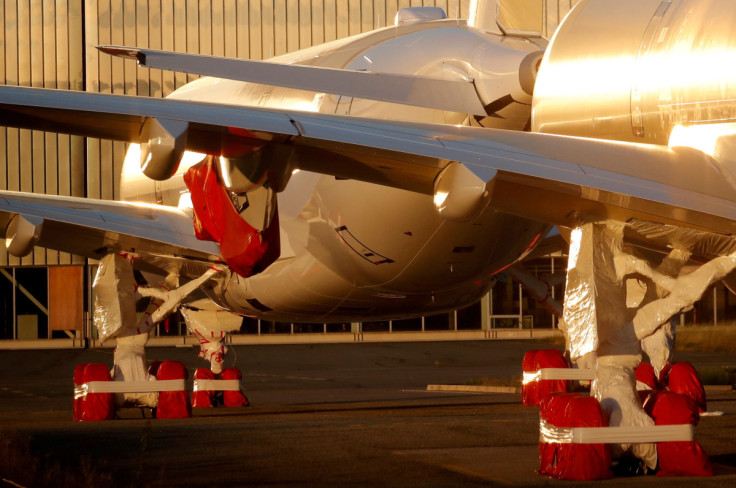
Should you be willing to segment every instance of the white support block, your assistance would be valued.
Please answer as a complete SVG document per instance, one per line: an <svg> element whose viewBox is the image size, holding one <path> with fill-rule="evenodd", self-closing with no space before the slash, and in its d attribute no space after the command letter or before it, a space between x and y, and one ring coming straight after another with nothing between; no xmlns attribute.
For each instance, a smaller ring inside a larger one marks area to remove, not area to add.
<svg viewBox="0 0 736 488"><path fill-rule="evenodd" d="M595 369L561 368L544 368L533 372L523 372L522 384L527 384L542 380L595 380Z"/></svg>
<svg viewBox="0 0 736 488"><path fill-rule="evenodd" d="M574 428L558 427L552 425L540 419L540 442L547 443L604 444L633 444L680 441L692 441L694 437L694 426L690 424L652 426L602 427L578 427Z"/></svg>
<svg viewBox="0 0 736 488"><path fill-rule="evenodd" d="M545 368L541 370L541 380L595 380L595 369L562 368Z"/></svg>
<svg viewBox="0 0 736 488"><path fill-rule="evenodd" d="M241 381L236 379L232 380L221 380L199 379L195 379L194 382L193 391L240 391L241 387Z"/></svg>
<svg viewBox="0 0 736 488"><path fill-rule="evenodd" d="M86 393L150 393L168 391L184 391L186 387L184 378L176 380L140 381L92 381L80 386L82 390L86 389Z"/></svg>

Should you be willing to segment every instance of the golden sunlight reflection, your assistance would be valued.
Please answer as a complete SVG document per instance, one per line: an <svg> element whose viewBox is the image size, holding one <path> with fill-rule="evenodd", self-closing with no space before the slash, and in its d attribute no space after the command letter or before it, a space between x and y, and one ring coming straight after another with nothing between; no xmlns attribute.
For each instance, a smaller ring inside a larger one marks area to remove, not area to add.
<svg viewBox="0 0 736 488"><path fill-rule="evenodd" d="M632 75L637 61L630 56L625 56L590 58L561 61L544 65L540 71L539 76L545 78L543 83L538 82L535 87L535 98L540 99L560 97L577 97L581 91L581 87L585 87L584 92L586 97L592 97L606 95L617 92L621 86L630 86L632 79Z"/></svg>
<svg viewBox="0 0 736 488"><path fill-rule="evenodd" d="M701 151L713 157L718 147L719 139L725 136L731 136L736 134L736 123L722 123L720 124L707 124L688 126L676 125L671 131L668 143L669 147L690 147Z"/></svg>
<svg viewBox="0 0 736 488"><path fill-rule="evenodd" d="M142 174L141 157L141 145L133 143L129 145L123 164L123 180L131 181L142 178L147 178ZM203 160L207 155L190 151L185 151L175 174L176 175L182 175L190 168Z"/></svg>
<svg viewBox="0 0 736 488"><path fill-rule="evenodd" d="M185 173L188 169L202 161L207 155L202 153L199 153L191 151L185 151L180 162L179 166L177 170L177 174L181 174Z"/></svg>
<svg viewBox="0 0 736 488"><path fill-rule="evenodd" d="M577 227L572 230L570 238L570 243L568 265L567 270L569 271L575 268L577 264L577 259L580 252L582 241L582 228Z"/></svg>
<svg viewBox="0 0 736 488"><path fill-rule="evenodd" d="M123 180L129 180L142 175L141 166L141 149L140 144L133 143L129 145L123 164Z"/></svg>
<svg viewBox="0 0 736 488"><path fill-rule="evenodd" d="M440 191L439 191L435 193L434 198L434 203L436 208L441 208L446 200L449 194L448 192Z"/></svg>

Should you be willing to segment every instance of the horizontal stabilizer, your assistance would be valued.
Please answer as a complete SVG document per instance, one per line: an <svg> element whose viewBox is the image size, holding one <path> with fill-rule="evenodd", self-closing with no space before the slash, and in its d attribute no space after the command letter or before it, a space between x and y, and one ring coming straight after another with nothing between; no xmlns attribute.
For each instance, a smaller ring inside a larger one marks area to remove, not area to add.
<svg viewBox="0 0 736 488"><path fill-rule="evenodd" d="M180 53L118 46L98 46L99 50L111 55L136 60L140 66L241 81L388 102L483 116L487 114L472 81L445 80L418 76L346 70L302 65L288 65L269 62Z"/></svg>

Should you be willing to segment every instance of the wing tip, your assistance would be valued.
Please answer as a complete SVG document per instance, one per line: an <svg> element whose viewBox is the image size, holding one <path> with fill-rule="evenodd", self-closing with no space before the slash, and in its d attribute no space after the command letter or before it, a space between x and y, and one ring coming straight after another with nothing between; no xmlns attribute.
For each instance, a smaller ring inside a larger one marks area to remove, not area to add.
<svg viewBox="0 0 736 488"><path fill-rule="evenodd" d="M140 49L125 46L103 45L99 45L95 47L103 53L122 58L136 60L139 65L145 65L145 54Z"/></svg>

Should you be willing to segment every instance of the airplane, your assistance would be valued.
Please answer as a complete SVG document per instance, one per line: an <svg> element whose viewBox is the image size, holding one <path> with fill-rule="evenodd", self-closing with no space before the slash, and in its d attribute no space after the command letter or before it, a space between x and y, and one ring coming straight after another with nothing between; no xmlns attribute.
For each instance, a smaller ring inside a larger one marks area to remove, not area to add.
<svg viewBox="0 0 736 488"><path fill-rule="evenodd" d="M40 246L102 260L95 282L95 318L102 339L117 338L116 380L144 378L146 374L141 351L153 325L180 306L190 329L202 339L202 353L217 373L224 354L223 337L239 323L236 313L270 320L324 323L414 316L451 310L473 303L488 292L499 272L517 268L555 226L571 243L562 324L569 356L580 367L596 368L595 393L612 415L612 425L651 425L651 421L633 399L633 371L646 351L659 371L671 360L673 331L669 319L698 300L708 286L723 278L730 287L735 262L736 198L732 143L736 129L736 73L726 60L735 47L730 32L736 9L724 0L591 0L578 3L549 41L529 31L495 0L472 1L468 21L448 19L442 9L419 7L400 10L395 25L263 61L240 60L160 51L127 46L100 46L101 52L134 60L141 66L204 75L163 99L7 86L0 87L0 125L51 131L131 142L121 176L121 202L0 191L0 225L9 253L21 256ZM135 319L135 302L143 296L152 298L143 320ZM651 444L634 445L635 453L651 465Z"/></svg>

